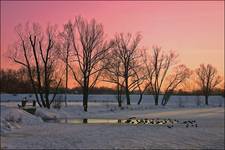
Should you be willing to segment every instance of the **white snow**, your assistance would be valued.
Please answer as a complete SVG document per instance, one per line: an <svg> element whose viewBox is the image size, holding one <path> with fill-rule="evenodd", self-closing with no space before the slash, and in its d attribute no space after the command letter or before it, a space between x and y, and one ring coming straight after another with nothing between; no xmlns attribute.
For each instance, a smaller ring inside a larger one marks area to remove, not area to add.
<svg viewBox="0 0 225 150"><path fill-rule="evenodd" d="M7 131L11 131L11 129L19 128L23 126L30 125L34 125L43 123L42 119L39 117L37 117L26 112L22 110L15 108L10 108L5 106L1 106L1 134L3 134L7 132Z"/></svg>
<svg viewBox="0 0 225 150"><path fill-rule="evenodd" d="M163 149L167 148L172 149L192 149L196 148L205 149L224 149L224 108L217 104L206 106L202 105L198 106L195 103L191 105L187 105L188 102L184 102L185 104L183 108L176 101L167 106L155 106L151 103L144 103L140 105L133 102L131 106L124 105L122 109L118 108L116 102L89 102L88 112L84 112L82 106L82 102L70 102L68 107L63 107L60 109L50 109L37 108L36 117L17 108L17 102L1 102L1 130L4 130L4 134L1 133L1 148L18 149L49 149L47 148L56 149L124 149L145 149L156 148ZM167 118L185 120L196 120L198 124L198 128L187 128L181 125L176 125L170 129L165 126L143 125L115 124L77 124L55 123L47 123L40 120L40 116L45 119L64 118L106 118L125 119L130 117L145 118ZM14 128L9 132L5 132L8 128L6 124L10 124L10 128ZM216 97L212 97L211 101L217 101ZM184 101L189 99L189 97L187 98L183 97ZM102 99L100 95L98 99Z"/></svg>

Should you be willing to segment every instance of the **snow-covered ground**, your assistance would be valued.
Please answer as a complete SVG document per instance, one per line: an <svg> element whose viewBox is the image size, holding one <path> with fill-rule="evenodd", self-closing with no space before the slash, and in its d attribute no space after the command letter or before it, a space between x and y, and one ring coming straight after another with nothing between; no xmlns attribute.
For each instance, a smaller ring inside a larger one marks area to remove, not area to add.
<svg viewBox="0 0 225 150"><path fill-rule="evenodd" d="M18 109L17 106L18 102L1 102L1 148L9 148L32 149L43 148L66 149L80 149L84 148L109 149L119 149L123 148L130 149L142 149L157 148L162 149L166 148L175 149L179 149L183 148L188 149L195 148L208 149L224 149L224 102L222 106L217 104L209 106L199 105L180 105L180 103L173 103L167 106L155 106L150 103L144 103L138 106L135 102L130 106L124 105L123 109L117 108L117 103L109 102L90 102L89 105L88 112L83 112L81 102L71 102L67 108L63 107L59 110L55 109L45 109L37 108L36 115L34 116ZM171 128L167 128L166 126L154 125L109 124L79 124L51 123L43 122L40 117L45 119L58 118L107 118L124 119L132 117L143 118L167 118L183 120L196 120L198 126L197 128L191 127L185 128L187 127L178 124Z"/></svg>
<svg viewBox="0 0 225 150"><path fill-rule="evenodd" d="M171 97L167 105L169 106L179 104L187 106L195 106L198 101L200 105L204 104L204 96L178 96L174 95L176 96L171 96ZM26 97L27 100L35 100L35 95L33 94L0 94L1 98L1 102L17 102L22 100ZM89 101L92 102L117 102L117 100L116 95L89 95ZM210 96L209 99L209 104L218 106L219 105L224 105L224 97L217 95L219 96ZM82 100L82 95L78 94L68 94L67 96L67 100L70 102L81 102ZM143 95L142 103L154 104L154 100L152 95ZM133 103L137 103L139 99L139 95L130 95L131 102ZM64 95L62 93L60 96L60 94L56 96L56 99L61 99L61 101L64 97ZM122 98L125 103L125 96L122 97ZM159 99L162 99L162 96L160 96ZM51 94L50 97L52 96Z"/></svg>

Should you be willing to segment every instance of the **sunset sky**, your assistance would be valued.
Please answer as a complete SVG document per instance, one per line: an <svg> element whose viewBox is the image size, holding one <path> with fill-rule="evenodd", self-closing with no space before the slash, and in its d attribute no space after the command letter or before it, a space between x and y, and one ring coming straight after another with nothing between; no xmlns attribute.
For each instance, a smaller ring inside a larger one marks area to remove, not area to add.
<svg viewBox="0 0 225 150"><path fill-rule="evenodd" d="M160 45L165 51L170 50L174 50L178 52L180 56L179 58L180 62L185 64L189 67L193 69L202 63L209 63L214 65L223 76L224 68L224 2L222 1L213 2L207 1L198 2L192 1L191 2L185 1L177 2L179 1L166 1L168 2L158 1L154 2L150 1L144 1L140 2L136 1L93 1L89 2L69 1L64 2L56 1L49 2L45 1L34 2L22 1L18 2L14 1L13 2L1 1L1 68L9 68L14 65L7 59L7 51L10 44L12 44L15 37L14 27L19 23L34 22L38 22L43 25L52 24L57 24L59 28L70 19L74 19L74 16L81 15L88 19L93 18L104 25L104 31L110 39L116 32L129 32L134 33L139 32L143 35L142 46L150 49L154 45Z"/></svg>

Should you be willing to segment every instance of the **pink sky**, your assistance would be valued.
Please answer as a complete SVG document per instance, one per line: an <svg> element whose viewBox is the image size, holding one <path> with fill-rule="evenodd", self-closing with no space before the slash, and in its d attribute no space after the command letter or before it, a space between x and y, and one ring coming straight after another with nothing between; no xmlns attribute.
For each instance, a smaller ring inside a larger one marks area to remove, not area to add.
<svg viewBox="0 0 225 150"><path fill-rule="evenodd" d="M161 1L151 2L153 1L107 1L93 1L89 2L69 1L64 2L56 1L51 2L43 1L28 2L28 1L21 2L12 1L14 2L1 1L1 67L5 68L9 68L13 65L6 56L6 52L9 46L15 38L14 29L15 26L20 23L24 23L28 21L33 22L38 22L44 25L49 23L56 24L60 27L70 19L72 19L77 15L81 15L87 18L96 18L96 20L104 25L104 29L110 39L115 32L130 32L132 33L141 32L143 36L142 45L147 48L151 48L154 45L160 45L165 50L175 50L179 53L180 62L185 64L189 67L193 69L202 63L209 63L214 65L223 76L224 68L224 1L219 1L215 2L211 1L201 1L203 2L187 1L175 2L169 1L165 2Z"/></svg>

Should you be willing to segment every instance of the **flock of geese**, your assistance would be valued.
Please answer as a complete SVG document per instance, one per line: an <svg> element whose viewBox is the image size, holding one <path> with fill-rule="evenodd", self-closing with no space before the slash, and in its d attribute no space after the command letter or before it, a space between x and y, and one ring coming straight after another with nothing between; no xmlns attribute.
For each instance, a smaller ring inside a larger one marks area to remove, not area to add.
<svg viewBox="0 0 225 150"><path fill-rule="evenodd" d="M152 119L148 119L146 118L142 119L138 119L135 117L131 117L124 121L124 123L129 124L141 124L156 125L167 125L168 128L170 128L174 127L175 124L180 124L185 126L186 128L191 127L196 127L197 129L198 125L197 123L196 120L190 120L180 121L176 119L158 119L160 118Z"/></svg>

